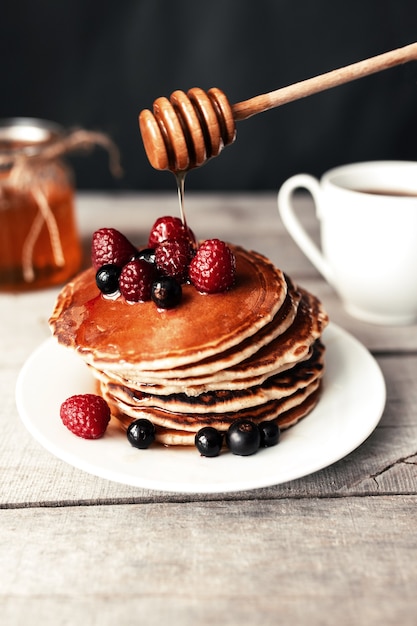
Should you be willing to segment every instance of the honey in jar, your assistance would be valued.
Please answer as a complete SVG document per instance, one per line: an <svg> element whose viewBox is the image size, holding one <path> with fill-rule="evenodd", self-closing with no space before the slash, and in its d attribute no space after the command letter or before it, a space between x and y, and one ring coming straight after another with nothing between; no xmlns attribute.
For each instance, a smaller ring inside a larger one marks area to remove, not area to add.
<svg viewBox="0 0 417 626"><path fill-rule="evenodd" d="M18 118L0 121L0 291L16 292L44 288L65 282L79 270L82 259L82 252L75 219L74 200L74 188L71 171L61 158L54 154L53 147L63 134L56 124L39 120Z"/></svg>

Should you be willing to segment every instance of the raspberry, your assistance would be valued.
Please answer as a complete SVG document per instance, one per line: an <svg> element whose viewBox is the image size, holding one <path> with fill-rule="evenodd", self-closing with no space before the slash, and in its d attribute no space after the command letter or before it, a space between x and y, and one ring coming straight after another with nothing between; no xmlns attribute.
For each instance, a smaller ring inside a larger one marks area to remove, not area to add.
<svg viewBox="0 0 417 626"><path fill-rule="evenodd" d="M102 265L112 264L121 267L137 254L137 250L123 234L112 228L101 228L93 233L92 240L92 265L97 271Z"/></svg>
<svg viewBox="0 0 417 626"><path fill-rule="evenodd" d="M150 232L148 243L148 248L154 248L163 241L175 239L185 239L190 241L194 246L195 242L195 237L190 228L184 226L179 217L165 216L157 219Z"/></svg>
<svg viewBox="0 0 417 626"><path fill-rule="evenodd" d="M181 283L186 282L188 278L188 268L192 257L193 251L191 245L187 239L176 239L174 240L166 240L158 245L155 252L156 264L160 272L167 276L173 277Z"/></svg>
<svg viewBox="0 0 417 626"><path fill-rule="evenodd" d="M125 265L122 270L119 279L119 288L121 293L127 301L132 302L146 301L151 299L151 288L156 275L154 266L143 259L134 259Z"/></svg>
<svg viewBox="0 0 417 626"><path fill-rule="evenodd" d="M189 276L191 281L198 291L205 293L216 293L223 292L230 288L234 282L235 278L235 256L229 247L223 242L217 239L211 239L203 242L191 262L189 269Z"/></svg>
<svg viewBox="0 0 417 626"><path fill-rule="evenodd" d="M107 404L103 398L94 394L84 394L71 396L63 402L60 408L60 416L63 423L72 433L79 437L86 439L96 439L103 436L110 420L110 410Z"/></svg>

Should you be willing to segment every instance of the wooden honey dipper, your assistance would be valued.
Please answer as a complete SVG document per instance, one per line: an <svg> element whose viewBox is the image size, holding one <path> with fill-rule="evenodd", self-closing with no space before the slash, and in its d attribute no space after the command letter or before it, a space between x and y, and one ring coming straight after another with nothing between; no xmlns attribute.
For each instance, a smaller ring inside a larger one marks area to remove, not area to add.
<svg viewBox="0 0 417 626"><path fill-rule="evenodd" d="M192 88L186 93L180 90L174 91L170 98L160 97L154 101L153 112L147 109L141 111L139 115L139 126L147 157L154 168L160 170L169 170L177 174L202 165L209 159L218 155L224 147L232 143L236 136L235 122L246 119L254 115L296 100L389 68L417 58L417 42L370 58L250 99L231 105L223 92L217 88L211 88L206 92L199 88Z"/></svg>

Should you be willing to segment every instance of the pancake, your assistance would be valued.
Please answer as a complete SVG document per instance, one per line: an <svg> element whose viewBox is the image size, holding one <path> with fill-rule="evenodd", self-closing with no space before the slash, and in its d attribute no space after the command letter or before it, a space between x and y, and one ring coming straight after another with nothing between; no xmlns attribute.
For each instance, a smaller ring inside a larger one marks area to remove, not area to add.
<svg viewBox="0 0 417 626"><path fill-rule="evenodd" d="M102 369L111 363L112 370L125 370L128 363L134 371L169 369L204 359L222 352L241 343L245 339L254 335L271 321L284 303L287 293L287 285L283 272L260 254L231 246L236 256L236 284L226 293L202 295L191 285L184 285L181 306L171 310L156 310L154 303L149 301L138 304L129 304L122 298L112 300L104 298L95 285L94 270L90 268L66 285L58 297L50 322L52 331L60 343L75 350L88 362Z"/></svg>
<svg viewBox="0 0 417 626"><path fill-rule="evenodd" d="M166 389L171 385L183 388L191 395L213 389L224 389L226 383L228 388L244 388L261 382L273 374L278 373L309 357L312 345L322 334L328 323L328 316L319 300L314 296L304 290L297 289L302 294L293 324L283 333L268 343L258 342L257 335L249 340L257 348L249 359L245 350L239 350L239 346L233 350L218 354L214 357L202 361L191 367L181 367L167 371L153 372L140 372L140 382L152 384L156 381ZM135 378L127 376L134 386L137 382ZM205 371L209 373L198 376L194 374ZM212 367L215 360L217 365ZM248 343L244 342L244 349Z"/></svg>
<svg viewBox="0 0 417 626"><path fill-rule="evenodd" d="M127 385L121 385L110 380L106 383L102 380L102 387L112 398L139 408L158 408L167 412L200 414L210 412L219 413L234 412L264 404L270 401L284 398L307 386L321 376L324 365L323 361L324 347L318 342L310 359L283 373L269 377L263 384L239 390L220 390L205 392L195 396L191 396L186 393L177 393L166 395L155 395L139 391Z"/></svg>
<svg viewBox="0 0 417 626"><path fill-rule="evenodd" d="M218 376L214 382L209 381L200 384L200 378L190 379L166 379L162 381L142 382L139 380L126 379L120 376L119 373L94 370L93 375L97 378L104 382L112 380L116 383L134 386L135 390L145 393L151 393L157 395L166 395L178 393L183 391L189 396L197 396L206 392L220 389L224 391L246 389L253 386L262 384L268 377L278 374L292 368L295 362L288 362L283 364L275 369L260 375L249 376L246 378L227 379L223 380ZM297 363L307 360L311 357L313 351L313 347L311 347L302 358L298 359Z"/></svg>
<svg viewBox="0 0 417 626"><path fill-rule="evenodd" d="M202 295L191 285L184 285L182 302L175 309L159 310L152 301L129 305L122 296L108 299L97 290L93 269L83 272L61 291L50 319L50 326L59 343L76 352L86 362L97 382L99 392L108 402L112 414L125 428L137 418L146 418L155 425L157 442L167 445L189 445L194 443L195 433L207 424L225 432L235 420L244 417L257 423L273 419L283 428L288 428L312 411L319 400L325 366L325 347L320 339L329 319L319 299L298 285L261 254L228 244L236 255L236 282L226 293Z"/></svg>
<svg viewBox="0 0 417 626"><path fill-rule="evenodd" d="M178 388L186 388L189 395L197 395L206 390L219 388L219 384L215 382L220 380L220 389L226 378L223 373L230 366L250 357L262 347L266 345L273 339L281 335L294 323L301 297L301 293L287 277L287 294L284 302L272 321L254 335L243 341L237 346L196 363L167 370L145 371L141 370L137 373L134 367L126 366L102 370L104 374L122 383L128 379L136 389L146 392L153 386L154 392L164 394L177 392ZM229 388L243 388L254 385L256 381L250 383L247 379L239 382L237 377L232 373ZM285 369L285 362L276 367L276 372Z"/></svg>
<svg viewBox="0 0 417 626"><path fill-rule="evenodd" d="M294 323L301 297L301 292L288 277L285 277L287 294L283 303L271 321L258 330L255 334L251 335L236 345L224 351L218 352L207 358L202 358L195 362L169 369L154 370L140 370L140 380L151 382L155 379L166 382L169 378L182 379L201 376L203 374L215 375L238 363L256 353L259 349L284 333ZM129 377L133 373L121 368L120 375L125 378ZM222 372L219 377L223 380Z"/></svg>
<svg viewBox="0 0 417 626"><path fill-rule="evenodd" d="M305 398L300 404L282 411L275 419L281 430L288 429L310 413L318 402L320 390L316 390ZM195 432L181 430L177 430L173 428L167 428L160 426L156 426L156 440L161 444L169 446L174 445L191 446L194 444ZM131 420L125 416L120 416L120 421L127 427Z"/></svg>
<svg viewBox="0 0 417 626"><path fill-rule="evenodd" d="M133 420L140 418L150 419L156 426L156 441L167 445L193 445L196 432L204 426L211 426L225 432L234 421L239 418L245 418L259 424L264 421L273 420L284 430L294 425L301 419L310 413L316 405L319 399L321 387L320 381L318 380L295 395L280 401L272 401L253 410L248 409L237 413L213 414L208 413L196 421L194 414L172 414L156 409L138 410L130 405L115 403L104 391L103 396L109 404L112 413L126 429Z"/></svg>

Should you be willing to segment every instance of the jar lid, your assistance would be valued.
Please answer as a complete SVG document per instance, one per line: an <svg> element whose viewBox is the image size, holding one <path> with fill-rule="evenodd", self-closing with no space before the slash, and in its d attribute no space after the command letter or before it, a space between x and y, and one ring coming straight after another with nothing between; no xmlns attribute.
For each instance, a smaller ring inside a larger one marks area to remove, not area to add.
<svg viewBox="0 0 417 626"><path fill-rule="evenodd" d="M10 118L0 119L0 154L14 155L23 153L29 156L37 154L47 145L49 145L63 135L64 131L60 125L50 121L33 118L23 118L18 117Z"/></svg>

